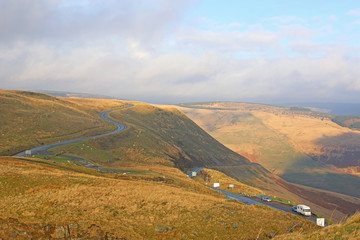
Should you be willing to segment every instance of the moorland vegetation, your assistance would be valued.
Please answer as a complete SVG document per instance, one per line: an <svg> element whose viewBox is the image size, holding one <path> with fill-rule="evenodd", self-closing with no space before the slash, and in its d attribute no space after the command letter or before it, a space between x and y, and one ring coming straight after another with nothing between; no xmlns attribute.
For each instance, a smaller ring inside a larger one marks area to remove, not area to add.
<svg viewBox="0 0 360 240"><path fill-rule="evenodd" d="M0 238L6 238L15 233L19 239L44 233L39 226L46 226L54 232L47 232L52 236L70 233L55 232L59 229L67 229L71 226L81 226L87 229L83 234L131 239L205 239L218 238L225 239L244 238L253 239L257 238L268 239L292 232L299 232L306 237L319 228L314 224L298 216L277 211L265 206L248 206L233 200L226 200L224 196L205 187L215 181L220 181L226 184L235 182L236 190L248 195L268 194L287 197L295 202L311 202L311 197L316 196L318 190L288 183L258 164L254 164L241 155L225 147L199 127L183 113L176 109L129 101L70 98L57 98L38 93L0 90L1 125L0 156ZM98 113L111 109L130 105L134 106L111 112L108 117L127 126L126 130L120 133L88 140L51 149L55 155L38 155L27 158L11 157L14 153L45 144L99 134L113 130L115 126L101 119ZM314 206L323 215L334 216L337 222L347 216L346 205L355 209L360 206L356 198L351 198L322 191L320 195L330 197ZM191 179L183 173L196 167L209 167L202 170L213 179ZM83 166L76 158L80 158L109 171L101 171Z"/></svg>

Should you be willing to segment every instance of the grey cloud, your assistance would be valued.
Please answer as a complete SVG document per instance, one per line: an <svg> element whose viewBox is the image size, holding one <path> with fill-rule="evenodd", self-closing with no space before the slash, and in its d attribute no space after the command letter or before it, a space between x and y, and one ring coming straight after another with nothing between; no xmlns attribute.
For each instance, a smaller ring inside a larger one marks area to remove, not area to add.
<svg viewBox="0 0 360 240"><path fill-rule="evenodd" d="M199 74L195 74L193 75L192 75L178 79L174 82L177 84L195 84L201 82L206 82L209 78L207 76Z"/></svg>
<svg viewBox="0 0 360 240"><path fill-rule="evenodd" d="M201 31L194 29L189 29L182 33L177 39L178 44L186 48L201 49L209 50L207 49L215 50L231 52L234 51L252 51L258 49L266 50L272 48L278 44L278 39L276 34L272 32L263 30L247 31L246 32L234 31L223 33L214 32L208 31Z"/></svg>
<svg viewBox="0 0 360 240"><path fill-rule="evenodd" d="M73 1L39 0L28 1L12 0L0 0L0 87L7 89L41 89L96 93L138 100L152 99L158 101L165 99L170 101L217 100L234 100L262 98L309 98L355 99L360 90L359 49L324 44L320 46L311 42L314 31L301 25L286 26L278 32L267 31L260 26L244 31L226 31L222 32L204 31L188 27L179 28L179 22L192 1L147 0L143 1L124 0L120 1ZM285 54L288 46L297 55L289 57ZM282 45L283 39L291 41L289 45ZM246 53L240 58L236 53ZM313 56L314 52L321 53Z"/></svg>
<svg viewBox="0 0 360 240"><path fill-rule="evenodd" d="M310 41L301 40L299 41L294 41L289 43L289 47L294 51L303 55L308 56L317 56L321 55L325 53L325 50L323 46Z"/></svg>
<svg viewBox="0 0 360 240"><path fill-rule="evenodd" d="M280 27L280 29L282 36L289 38L298 39L306 39L310 37L314 34L314 31L303 26L304 25L292 24L294 25L289 25Z"/></svg>
<svg viewBox="0 0 360 240"><path fill-rule="evenodd" d="M178 99L191 101L197 99L235 100L240 99L281 97L291 99L301 99L328 98L337 99L355 96L354 92L359 91L360 81L360 70L356 67L358 63L355 58L345 59L343 54L329 54L321 58L310 58L301 56L294 58L281 57L274 59L237 59L217 53L205 53L198 57L187 54L178 55L156 56L146 59L136 59L126 56L111 55L111 50L105 47L100 49L79 49L60 56L48 49L39 47L34 49L28 53L30 57L18 73L15 69L8 74L5 81L1 80L1 88L14 88L11 86L20 86L27 89L44 89L96 93L133 99ZM94 56L94 51L97 51L98 56Z"/></svg>
<svg viewBox="0 0 360 240"><path fill-rule="evenodd" d="M0 42L5 42L23 41L27 42L38 41L46 41L50 43L56 42L57 44L68 43L74 41L90 42L95 40L120 37L141 40L150 42L161 39L161 37L171 26L172 22L178 19L191 2L191 0L181 1L150 0L146 1L140 1L124 0L120 1L114 0L101 1L99 0L75 1L45 0L36 0L28 1L14 0L10 1L4 0L0 0L0 34L2 37Z"/></svg>

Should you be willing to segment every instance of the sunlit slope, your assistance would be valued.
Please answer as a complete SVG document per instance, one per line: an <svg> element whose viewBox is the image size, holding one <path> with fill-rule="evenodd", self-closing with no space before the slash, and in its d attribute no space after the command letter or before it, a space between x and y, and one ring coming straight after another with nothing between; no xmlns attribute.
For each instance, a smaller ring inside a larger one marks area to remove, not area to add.
<svg viewBox="0 0 360 240"><path fill-rule="evenodd" d="M304 115L293 112L285 112L281 114L274 114L266 112L255 112L254 115L263 121L264 124L278 133L288 138L291 145L298 151L306 154L310 156L315 160L318 160L324 163L333 165L340 168L348 168L360 166L360 148L358 147L360 144L360 132L348 129L340 126L329 119L324 117L315 117L311 115Z"/></svg>
<svg viewBox="0 0 360 240"><path fill-rule="evenodd" d="M173 108L161 108L146 104L137 102L133 102L133 107L114 111L109 114L109 117L128 126L126 131L109 136L88 140L84 142L62 146L49 150L55 153L62 153L68 155L72 155L86 159L98 165L114 168L123 167L137 167L141 166L146 169L150 166L155 166L159 165L163 166L176 167L186 172L197 167L205 167L215 169L221 171L240 182L253 186L264 188L269 192L273 191L277 195L289 196L289 191L283 187L278 185L273 175L260 165L251 163L248 160L225 147L201 129L192 121L179 111Z"/></svg>
<svg viewBox="0 0 360 240"><path fill-rule="evenodd" d="M206 103L202 104L190 104L182 106L181 110L223 144L235 151L247 157L254 162L258 162L270 171L279 175L292 182L325 189L359 197L360 179L355 176L343 174L345 166L346 170L357 168L360 156L356 151L360 151L356 146L360 145L360 135L354 131L340 126L331 121L326 115L301 109L292 109L258 104L236 103ZM329 176L327 181L319 181L319 176ZM346 135L351 136L346 139Z"/></svg>
<svg viewBox="0 0 360 240"><path fill-rule="evenodd" d="M309 231L317 228L314 224L300 217L280 212L264 206L247 206L238 202L225 200L222 196L215 194L209 189L190 179L177 169L168 167L156 168L145 173L134 173L128 176L111 174L103 175L96 173L82 173L80 168L76 167L77 172L73 171L73 163L59 164L49 163L34 159L26 159L7 157L0 157L0 207L1 223L12 222L9 218L14 218L25 224L22 229L33 224L52 224L58 226L71 225L90 226L94 224L101 227L102 231L110 233L115 237L130 239L211 239L217 236L222 239L236 239L241 238L254 239L258 236L266 240L274 233L283 234L295 223L302 225L295 231ZM0 230L0 237L6 239L10 236Z"/></svg>
<svg viewBox="0 0 360 240"><path fill-rule="evenodd" d="M200 170L195 177L193 177L194 180L199 182L207 186L211 186L212 187L214 183L220 183L220 186L217 188L224 190L236 193L236 194L240 193L245 194L252 196L259 196L264 193L264 191L258 188L252 187L236 180L217 170L204 168L205 169ZM233 187L230 189L229 187L231 183Z"/></svg>
<svg viewBox="0 0 360 240"><path fill-rule="evenodd" d="M251 164L248 160L223 146L201 129L178 110L166 108L159 108L145 103L132 102L134 107L114 111L109 115L113 120L121 122L128 126L125 132L60 147L52 150L56 153L62 153L66 155L75 155L102 167L128 169L120 172L146 171L152 168L177 167L184 171L197 167L210 167L218 170L243 183L259 187L266 192L270 192L274 195L296 200L297 194L291 194L291 187L278 184L276 178L260 165ZM86 130L88 119L98 119L100 124L106 124L106 122L98 118L98 112L121 106L127 103L115 100L103 100L68 98L55 98L40 94L25 92L16 92L15 98L22 98L26 95L32 96L29 101L33 98L43 98L51 100L42 100L43 104L31 103L31 111L23 111L21 107L13 104L14 108L9 110L10 114L5 116L9 118L21 113L22 119L35 119L35 113L45 111L42 106L58 101L62 102L61 108L57 108L61 114L69 105L76 109L75 114L60 115L56 120L54 130L58 127L58 131L66 133L62 138L70 139L92 134ZM17 135L22 141L20 145L22 150L30 148L26 140L31 143L33 137L41 138L42 134L33 134L34 125L27 125L28 135ZM89 128L97 134L115 128L111 124L98 128ZM58 156L52 156L48 162L61 162L66 163L73 160ZM57 135L44 125L46 132L50 130L48 142L54 142L58 141ZM7 120L7 125L0 125L8 128L12 127L16 133L19 125ZM339 219L353 210L350 210L333 214ZM319 205L319 213L327 214L327 209L323 209ZM8 146L17 146L18 142L11 141ZM49 118L49 121L44 122L53 124L53 119ZM73 127L77 128L79 132L72 132ZM306 197L311 202L312 194ZM5 91L9 95L12 91ZM50 157L39 156L45 159ZM35 147L41 145L34 143ZM340 203L335 202L335 207ZM17 138L8 138L13 140ZM88 169L88 171L97 171Z"/></svg>
<svg viewBox="0 0 360 240"><path fill-rule="evenodd" d="M262 120L250 112L240 112L224 110L199 110L194 114L184 108L184 110L187 114L212 134L218 140L231 149L245 156L252 161L260 163L269 170L276 173L280 173L289 169L292 169L295 164L300 167L308 165L315 166L322 166L315 163L306 155L296 151L285 136L279 134L264 124Z"/></svg>
<svg viewBox="0 0 360 240"><path fill-rule="evenodd" d="M101 112L109 109L127 105L124 102L115 100L101 100L81 99L59 98L52 97L44 94L31 92L19 91L10 91L0 90L0 155L12 155L18 152L31 148L55 142L79 138L81 137L90 136L110 131L115 127L102 119L97 115Z"/></svg>
<svg viewBox="0 0 360 240"><path fill-rule="evenodd" d="M295 232L297 233L290 233L278 236L274 239L298 240L308 239L311 240L326 239L330 240L333 239L354 240L359 239L360 233L360 214L357 213L343 223L334 225L324 228L305 233Z"/></svg>

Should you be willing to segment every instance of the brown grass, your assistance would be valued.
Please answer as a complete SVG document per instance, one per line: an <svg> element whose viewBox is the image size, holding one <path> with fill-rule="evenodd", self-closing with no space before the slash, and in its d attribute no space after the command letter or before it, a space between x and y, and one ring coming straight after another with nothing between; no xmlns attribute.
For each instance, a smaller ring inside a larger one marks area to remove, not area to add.
<svg viewBox="0 0 360 240"><path fill-rule="evenodd" d="M220 189L221 189L236 193L244 193L253 196L257 196L263 193L263 191L259 189L242 183L228 176L221 172L211 169L202 169L197 175L194 179L208 186L213 186L213 183L220 183ZM233 184L234 188L233 189L229 189L229 184Z"/></svg>
<svg viewBox="0 0 360 240"><path fill-rule="evenodd" d="M265 239L275 232L278 234L285 233L294 222L301 223L305 231L314 229L314 225L301 218L259 206L246 206L237 202L225 200L222 196L216 196L200 185L180 174L179 170L169 168L166 172L179 176L178 182L186 182L190 184L167 184L163 182L144 181L140 178L124 180L111 178L104 176L95 176L56 169L37 163L25 162L19 159L1 157L0 162L1 175L0 182L0 215L4 218L12 217L26 223L47 223L60 225L76 222L84 222L97 224L105 231L113 232L119 236L131 239L178 239L182 237L186 239L196 238L200 239L219 238L223 239L250 238L255 238L262 227L261 238ZM155 231L156 226L171 226L172 230L162 234Z"/></svg>
<svg viewBox="0 0 360 240"><path fill-rule="evenodd" d="M299 240L304 239L315 240L322 239L333 240L337 239L346 240L355 240L359 239L360 233L360 214L358 213L351 217L345 222L341 224L334 225L318 230L312 232L304 233L298 232L281 235L275 238L276 239Z"/></svg>
<svg viewBox="0 0 360 240"><path fill-rule="evenodd" d="M322 154L321 147L315 143L320 139L325 136L330 137L340 135L349 132L354 131L340 126L328 119L322 119L316 118L309 116L297 116L286 114L276 114L261 112L257 111L252 113L259 118L270 128L289 138L290 143L294 146L297 151L303 152L309 154Z"/></svg>
<svg viewBox="0 0 360 240"><path fill-rule="evenodd" d="M338 174L345 170L353 174L359 169L355 167L340 171L332 166L328 167L311 159L306 155L321 154L322 146L317 141L325 136L343 136L344 132L355 132L351 130L337 125L326 118L292 112L284 108L257 104L235 103L215 103L213 104L198 105L204 109L178 107L200 126L209 132L212 136L231 149L247 157L254 162L258 162L273 173L278 174L290 171L289 176L295 171L310 173L304 177L311 184L311 174L313 174L313 180L320 177L325 173L332 174L337 177L333 182L323 181L325 189L330 189L340 185L334 191L345 190L350 194L354 194L356 187L349 191L347 187L353 187L355 183L351 185L347 184L345 186L338 182L344 175ZM333 220L339 221L355 210L354 208L339 211L339 207L345 203L350 206L359 205L359 199L338 194L306 187L302 188L295 184L289 184L279 180L286 189L282 189L278 184L272 184L264 182L259 185L266 193L293 200L298 203L308 203L321 215L329 217L336 207ZM341 140L333 145L347 144L347 142L359 142L353 138L337 138ZM324 203L322 196L326 196L330 205ZM311 195L303 193L310 189ZM231 175L243 176L239 172ZM233 171L230 166L227 173ZM331 153L328 157L335 157ZM353 179L349 175L346 179ZM336 152L340 156L341 152Z"/></svg>
<svg viewBox="0 0 360 240"><path fill-rule="evenodd" d="M44 94L21 91L6 91L0 89L0 126L0 155L12 155L27 149L59 141L67 140L104 133L113 130L116 126L101 119L98 115L100 112L117 107L125 106L126 102L116 100L112 100L67 98L56 98Z"/></svg>
<svg viewBox="0 0 360 240"><path fill-rule="evenodd" d="M188 108L178 107L200 126L206 130L214 137L226 146L242 155L246 156L254 162L259 162L271 171L278 173L285 171L290 167L285 161L274 160L283 156L289 159L294 158L289 161L295 161L297 157L296 153L303 153L302 161L306 161L306 155L317 157L321 160L330 158L341 159L341 153L344 159L346 156L346 152L353 152L357 154L353 148L354 142L359 142L360 137L359 132L348 128L342 127L335 123L326 117L309 114L297 113L287 110L289 109L272 106L256 104L238 103L213 103L199 106L205 109ZM348 172L353 172L357 170L353 168ZM353 137L340 137L351 135ZM275 148L277 152L270 151ZM291 153L289 148L291 148L294 153ZM336 161L330 162L336 165ZM281 146L289 145L287 148ZM311 161L305 164L311 164ZM341 164L337 167L342 167ZM345 168L350 167L346 165Z"/></svg>

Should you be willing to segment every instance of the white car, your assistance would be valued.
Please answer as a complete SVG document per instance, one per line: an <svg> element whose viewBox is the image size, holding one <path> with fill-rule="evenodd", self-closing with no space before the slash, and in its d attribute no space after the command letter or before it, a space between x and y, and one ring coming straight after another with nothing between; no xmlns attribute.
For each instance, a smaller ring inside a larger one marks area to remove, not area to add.
<svg viewBox="0 0 360 240"><path fill-rule="evenodd" d="M270 197L265 196L261 198L263 199L261 200L269 202L272 201Z"/></svg>

